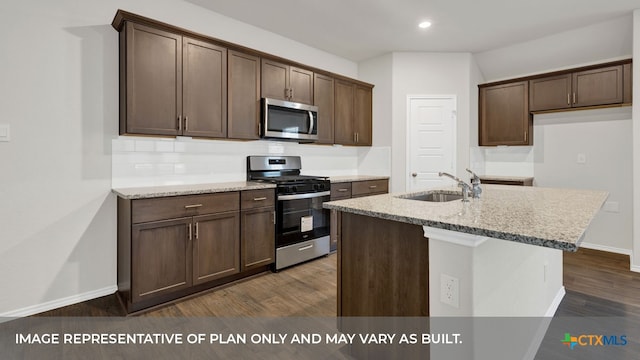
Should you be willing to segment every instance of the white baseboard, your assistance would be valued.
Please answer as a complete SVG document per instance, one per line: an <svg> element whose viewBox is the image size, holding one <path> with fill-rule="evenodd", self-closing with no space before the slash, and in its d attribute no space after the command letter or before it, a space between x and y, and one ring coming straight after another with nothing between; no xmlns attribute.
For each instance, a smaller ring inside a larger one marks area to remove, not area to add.
<svg viewBox="0 0 640 360"><path fill-rule="evenodd" d="M597 250L614 253L631 256L632 254L632 250L628 249L619 248L603 245L583 242L578 246L590 249Z"/></svg>
<svg viewBox="0 0 640 360"><path fill-rule="evenodd" d="M532 336L531 342L526 354L524 355L523 359L529 360L529 359L533 360L534 359L545 336L553 317L566 293L564 286L562 286L557 293L542 319L538 329L533 337Z"/></svg>
<svg viewBox="0 0 640 360"><path fill-rule="evenodd" d="M117 285L111 286L59 299L11 311L0 314L0 318L7 318L24 317L55 309L66 306L75 304L115 293L117 290Z"/></svg>
<svg viewBox="0 0 640 360"><path fill-rule="evenodd" d="M555 314L558 308L566 293L565 287L561 286L545 314L544 317L553 317Z"/></svg>

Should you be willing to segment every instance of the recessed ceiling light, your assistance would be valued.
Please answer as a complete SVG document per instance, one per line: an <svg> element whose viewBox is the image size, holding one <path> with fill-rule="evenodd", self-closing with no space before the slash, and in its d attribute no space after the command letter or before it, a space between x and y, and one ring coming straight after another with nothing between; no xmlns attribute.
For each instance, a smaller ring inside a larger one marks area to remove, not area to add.
<svg viewBox="0 0 640 360"><path fill-rule="evenodd" d="M418 24L419 28L425 29L431 26L432 25L431 22L427 21L423 21Z"/></svg>

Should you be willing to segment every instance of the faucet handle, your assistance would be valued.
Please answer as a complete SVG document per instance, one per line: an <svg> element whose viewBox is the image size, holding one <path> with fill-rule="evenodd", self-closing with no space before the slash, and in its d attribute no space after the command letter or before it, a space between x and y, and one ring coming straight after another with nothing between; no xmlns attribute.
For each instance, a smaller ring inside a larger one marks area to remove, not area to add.
<svg viewBox="0 0 640 360"><path fill-rule="evenodd" d="M472 183L480 183L480 179L479 176L468 168L466 168L466 171L470 173L473 177Z"/></svg>

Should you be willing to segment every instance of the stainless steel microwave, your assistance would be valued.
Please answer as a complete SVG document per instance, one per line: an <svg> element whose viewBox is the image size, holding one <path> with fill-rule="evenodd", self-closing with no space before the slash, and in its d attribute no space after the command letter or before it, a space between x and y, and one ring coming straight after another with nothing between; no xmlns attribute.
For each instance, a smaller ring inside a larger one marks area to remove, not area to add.
<svg viewBox="0 0 640 360"><path fill-rule="evenodd" d="M318 109L316 106L267 98L262 98L262 114L261 137L266 138L271 138L306 141L318 140L317 117Z"/></svg>

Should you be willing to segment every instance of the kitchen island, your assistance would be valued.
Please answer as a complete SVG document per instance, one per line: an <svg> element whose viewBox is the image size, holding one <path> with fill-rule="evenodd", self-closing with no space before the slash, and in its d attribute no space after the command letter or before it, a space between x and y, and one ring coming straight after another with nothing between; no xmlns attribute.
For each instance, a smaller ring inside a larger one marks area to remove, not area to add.
<svg viewBox="0 0 640 360"><path fill-rule="evenodd" d="M562 284L562 251L576 251L591 221L607 199L608 193L599 191L484 185L481 198L463 202L459 200L440 202L412 200L435 190L409 194L389 194L324 203L325 207L339 212L341 229L338 250L338 316L552 316L565 293ZM456 188L438 189L439 193L460 193Z"/></svg>

